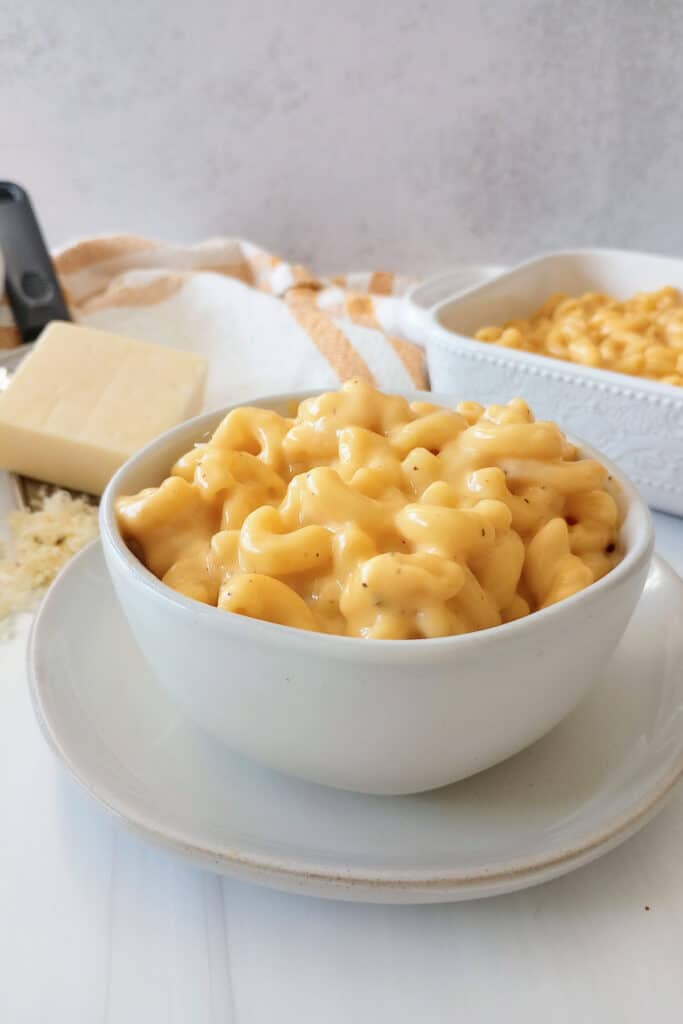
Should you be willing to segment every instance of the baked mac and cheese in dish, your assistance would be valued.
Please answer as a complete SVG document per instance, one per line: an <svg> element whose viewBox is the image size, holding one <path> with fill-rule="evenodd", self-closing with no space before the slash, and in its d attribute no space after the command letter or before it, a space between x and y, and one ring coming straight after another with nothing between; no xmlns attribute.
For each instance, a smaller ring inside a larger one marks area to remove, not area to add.
<svg viewBox="0 0 683 1024"><path fill-rule="evenodd" d="M352 637L401 639L441 637L489 628L527 615L579 592L607 573L620 560L618 507L606 487L607 471L599 462L582 457L553 422L537 422L523 399L486 407L466 401L452 409L381 393L362 380L350 380L340 390L303 400L289 418L269 410L239 406L228 413L210 438L180 458L161 485L117 500L118 527L129 547L159 579L182 594L224 610L293 627Z"/></svg>
<svg viewBox="0 0 683 1024"><path fill-rule="evenodd" d="M527 319L511 320L500 326L484 326L473 335L477 340L572 362L594 368L600 368L649 379L676 386L683 386L683 294L672 286L667 286L657 291L638 293L623 301L602 293L592 291L576 297L557 293Z"/></svg>

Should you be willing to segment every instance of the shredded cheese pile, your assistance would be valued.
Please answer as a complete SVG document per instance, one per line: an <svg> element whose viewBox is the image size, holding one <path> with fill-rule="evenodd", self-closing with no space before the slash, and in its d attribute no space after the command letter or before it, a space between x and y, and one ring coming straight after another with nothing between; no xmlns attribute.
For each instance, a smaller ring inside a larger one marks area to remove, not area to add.
<svg viewBox="0 0 683 1024"><path fill-rule="evenodd" d="M31 609L62 567L80 550L98 535L98 510L83 497L76 497L61 489L49 493L44 492L33 502L31 509L12 512L9 517L11 539L8 545L0 545L0 622L15 613Z"/></svg>

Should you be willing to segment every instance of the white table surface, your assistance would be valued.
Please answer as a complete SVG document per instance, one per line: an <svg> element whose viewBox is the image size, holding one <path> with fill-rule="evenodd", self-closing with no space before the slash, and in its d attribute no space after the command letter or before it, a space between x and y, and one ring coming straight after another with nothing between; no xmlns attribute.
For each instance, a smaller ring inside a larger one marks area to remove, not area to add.
<svg viewBox="0 0 683 1024"><path fill-rule="evenodd" d="M680 1022L683 1017L683 786L678 789L661 814L637 836L601 860L559 880L524 892L472 903L422 907L389 907L335 903L293 896L236 883L195 868L127 833L68 778L46 747L31 716L23 667L25 623L17 640L0 646L0 1024L176 1024L310 1022L317 1024L481 1021L568 1024L591 1022ZM656 516L658 550L683 574L683 520Z"/></svg>

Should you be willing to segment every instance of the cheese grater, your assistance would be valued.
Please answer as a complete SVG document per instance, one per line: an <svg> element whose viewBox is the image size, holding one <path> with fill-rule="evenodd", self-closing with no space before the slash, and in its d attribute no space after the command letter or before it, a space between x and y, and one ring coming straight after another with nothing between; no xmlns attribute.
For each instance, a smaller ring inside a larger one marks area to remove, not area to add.
<svg viewBox="0 0 683 1024"><path fill-rule="evenodd" d="M8 386L12 375L22 360L31 350L35 340L46 325L53 320L69 321L71 317L58 278L27 192L14 182L0 181L0 292L3 285L21 340L19 347L0 353L0 391ZM17 503L21 506L32 507L41 494L54 489L52 485L11 474L15 487Z"/></svg>

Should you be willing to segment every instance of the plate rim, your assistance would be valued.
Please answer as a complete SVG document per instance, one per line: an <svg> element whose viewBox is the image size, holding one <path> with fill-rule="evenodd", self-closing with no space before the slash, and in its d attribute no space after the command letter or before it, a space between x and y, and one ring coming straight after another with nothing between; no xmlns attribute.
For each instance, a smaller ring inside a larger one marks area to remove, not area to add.
<svg viewBox="0 0 683 1024"><path fill-rule="evenodd" d="M59 731L49 714L43 692L49 684L38 664L37 650L42 622L54 602L66 577L78 572L87 560L99 560L99 569L108 574L98 537L80 551L60 572L43 599L31 625L27 648L27 675L29 695L34 715L47 744L70 775L88 794L121 824L154 843L196 863L235 877L302 891L319 886L318 896L327 887L332 898L339 898L341 890L358 890L358 899L367 899L369 893L388 900L391 896L465 899L498 894L533 885L568 872L589 862L618 845L645 825L663 805L683 776L683 730L676 751L666 762L666 770L657 777L651 789L633 805L585 840L550 855L523 858L468 871L444 871L379 869L362 874L351 868L346 871L291 858L287 861L269 854L212 847L209 843L185 836L172 827L164 826L160 816L151 818L132 801L118 795L107 781L93 780L58 735ZM650 571L656 567L683 594L683 581L665 559L655 554Z"/></svg>

